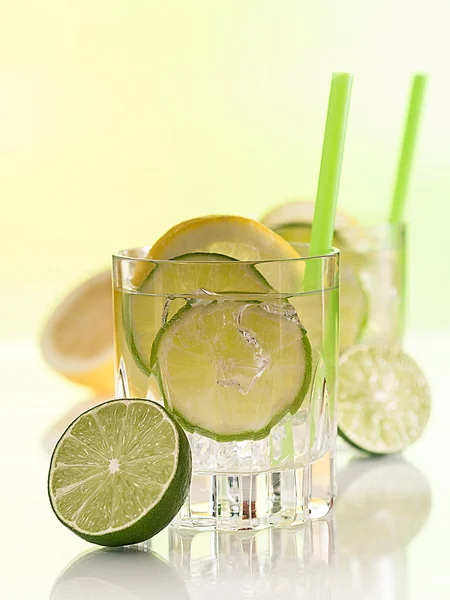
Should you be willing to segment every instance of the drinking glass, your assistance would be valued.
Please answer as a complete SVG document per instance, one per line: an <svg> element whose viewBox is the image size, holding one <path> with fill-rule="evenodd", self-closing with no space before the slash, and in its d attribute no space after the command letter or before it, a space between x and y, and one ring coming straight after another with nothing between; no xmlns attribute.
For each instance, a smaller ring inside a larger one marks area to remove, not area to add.
<svg viewBox="0 0 450 600"><path fill-rule="evenodd" d="M341 249L343 276L345 272L357 279L365 298L365 303L360 315L359 331L355 343L373 344L400 348L403 340L406 271L406 228L404 224L384 223L362 229L353 249ZM342 303L346 302L343 296L346 290L342 289ZM346 325L343 317L341 327Z"/></svg>
<svg viewBox="0 0 450 600"><path fill-rule="evenodd" d="M256 261L239 261L217 254L195 253L173 260L154 260L147 258L148 248L138 248L120 252L113 257L116 379L116 396L147 398L162 404L185 430L192 451L193 474L190 496L172 525L217 530L263 529L270 526L303 522L310 516L324 515L332 505L335 494L334 458L337 426L335 409L339 315L339 251L334 249L325 256L308 257L308 245L298 245L299 258ZM317 515L312 472L317 465L326 473L319 502L321 514ZM305 282L305 272L313 267L320 275L313 287Z"/></svg>

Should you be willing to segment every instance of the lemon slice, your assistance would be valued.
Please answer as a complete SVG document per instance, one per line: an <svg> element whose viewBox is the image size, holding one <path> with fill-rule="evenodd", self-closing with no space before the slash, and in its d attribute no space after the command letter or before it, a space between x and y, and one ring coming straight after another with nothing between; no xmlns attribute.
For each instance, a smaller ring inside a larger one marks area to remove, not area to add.
<svg viewBox="0 0 450 600"><path fill-rule="evenodd" d="M167 408L186 429L220 441L262 439L270 433L270 429L288 412L295 413L302 403L310 384L312 356L311 346L293 306L289 302L265 303L219 300L182 308L160 331L153 345L152 358Z"/></svg>
<svg viewBox="0 0 450 600"><path fill-rule="evenodd" d="M111 395L114 389L114 365L112 293L111 273L107 271L92 277L76 288L59 304L45 326L41 336L41 346L44 358L60 374L71 380L93 388L99 395Z"/></svg>
<svg viewBox="0 0 450 600"><path fill-rule="evenodd" d="M181 222L170 229L156 242L149 252L147 258L160 259L171 259L178 256L196 252L220 253L242 261L249 261L268 260L286 258L298 258L299 254L286 240L255 220L237 216L221 215L217 216L211 215ZM132 283L138 288L154 266L142 263L136 267Z"/></svg>
<svg viewBox="0 0 450 600"><path fill-rule="evenodd" d="M286 240L299 243L309 243L310 237L310 231L314 215L315 205L313 201L307 200L295 200L276 207L261 218L263 224L283 236ZM336 213L335 226L336 235L333 242L336 246L341 247L336 241L344 242L347 245L353 241L358 240L363 235L362 230L357 220L352 216L338 208Z"/></svg>
<svg viewBox="0 0 450 600"><path fill-rule="evenodd" d="M142 372L147 375L151 375L150 355L154 339L161 326L169 319L188 301L210 294L237 292L244 295L247 300L249 295L267 293L273 290L262 276L252 265L242 263L224 254L198 252L176 257L176 261L159 264L147 276L139 288L139 293L123 295L123 325L128 346L135 361Z"/></svg>
<svg viewBox="0 0 450 600"><path fill-rule="evenodd" d="M191 252L210 252L221 253L240 260L267 260L281 258L296 258L298 254L291 245L265 226L254 220L238 216L230 216L226 215L218 216L211 215L185 221L173 227L155 243L149 253L152 258L170 258Z"/></svg>

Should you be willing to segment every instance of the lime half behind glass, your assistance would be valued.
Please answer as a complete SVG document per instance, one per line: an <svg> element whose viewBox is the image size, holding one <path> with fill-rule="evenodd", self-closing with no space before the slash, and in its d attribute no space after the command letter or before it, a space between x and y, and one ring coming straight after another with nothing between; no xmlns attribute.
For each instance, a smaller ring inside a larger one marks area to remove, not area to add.
<svg viewBox="0 0 450 600"><path fill-rule="evenodd" d="M401 451L420 437L426 426L430 413L430 391L424 375L413 359L401 351L394 348L373 345L359 345L350 349L341 356L339 370L338 426L340 435L349 443L361 450L375 454L393 454Z"/></svg>
<svg viewBox="0 0 450 600"><path fill-rule="evenodd" d="M86 541L106 546L129 545L147 540L168 525L179 511L188 494L192 469L191 451L184 431L172 420L163 407L151 401L139 399L117 399L97 406L80 415L67 429L57 443L51 459L48 481L48 491L52 509L63 524Z"/></svg>

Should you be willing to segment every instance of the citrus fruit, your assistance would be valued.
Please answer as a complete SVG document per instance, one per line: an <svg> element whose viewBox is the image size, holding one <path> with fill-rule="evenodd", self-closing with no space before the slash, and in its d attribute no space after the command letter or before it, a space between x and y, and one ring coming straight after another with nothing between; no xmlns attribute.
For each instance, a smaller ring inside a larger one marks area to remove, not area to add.
<svg viewBox="0 0 450 600"><path fill-rule="evenodd" d="M190 448L185 434L179 425L171 419L163 407L151 401L139 399L116 399L92 408L78 417L67 429L57 443L51 459L48 480L48 489L51 506L57 517L65 526L87 541L106 546L132 545L150 538L170 523L181 507L188 493L192 468Z"/></svg>
<svg viewBox="0 0 450 600"><path fill-rule="evenodd" d="M218 301L206 301L192 307L187 305L162 327L153 345L151 361L155 368L166 406L187 431L196 432L219 441L261 439L267 436L272 428L288 412L294 413L298 410L308 390L311 378L312 362L311 346L293 306L289 302L263 303L236 300Z"/></svg>
<svg viewBox="0 0 450 600"><path fill-rule="evenodd" d="M41 338L41 346L44 358L57 371L68 379L92 387L99 395L111 395L114 389L114 367L112 293L111 275L108 270L90 278L71 292L56 308L44 328Z"/></svg>
<svg viewBox="0 0 450 600"><path fill-rule="evenodd" d="M430 392L424 375L414 360L400 350L390 347L358 345L349 350L340 358L339 375L338 425L341 436L351 444L362 450L376 454L389 454L399 452L419 438L428 422L430 411Z"/></svg>
<svg viewBox="0 0 450 600"><path fill-rule="evenodd" d="M262 217L261 222L288 241L292 243L309 243L315 207L314 201L308 200L295 200L278 206ZM366 245L366 237L365 230L353 216L339 209L336 213L335 224L335 232L332 244L340 249L357 251Z"/></svg>
<svg viewBox="0 0 450 600"><path fill-rule="evenodd" d="M148 259L171 259L178 256L196 252L220 253L242 261L253 261L286 258L298 258L299 254L292 246L281 237L260 223L252 219L237 216L221 215L212 215L192 219L179 223L170 229L153 245L148 254ZM137 289L154 266L142 263L136 267L133 279L133 283Z"/></svg>
<svg viewBox="0 0 450 600"><path fill-rule="evenodd" d="M333 244L340 249L341 256L340 299L340 351L342 352L359 341L364 331L368 321L369 305L368 295L361 281L360 272L364 262L361 254L355 251L353 247L358 247L364 236L363 230L354 218L339 210L336 215L335 232ZM271 228L287 241L293 244L309 244L311 235L311 227L314 214L314 203L309 201L295 201L277 207L263 218L263 223ZM299 316L305 324L312 342L322 334L313 323L321 323L320 315L316 315L313 310ZM315 303L311 302L312 308Z"/></svg>
<svg viewBox="0 0 450 600"><path fill-rule="evenodd" d="M249 264L241 264L236 260L223 254L198 252L176 257L176 261L158 264L147 276L140 286L137 294L124 294L123 303L123 326L129 349L136 363L144 374L151 375L150 356L153 341L160 327L178 311L188 300L204 293L223 293L232 291L242 293L266 293L272 289L255 267Z"/></svg>
<svg viewBox="0 0 450 600"><path fill-rule="evenodd" d="M303 199L305 200L294 200L277 206L262 217L261 222L272 230L276 230L282 227L294 225L304 225L306 230L312 224L314 213L315 205L314 201ZM335 227L336 231L342 229L359 227L355 218L338 208L336 214ZM308 244L309 238L304 240ZM296 240L302 243L303 240Z"/></svg>
<svg viewBox="0 0 450 600"><path fill-rule="evenodd" d="M268 228L257 221L245 217L225 215L212 215L188 220L175 225L154 244L149 253L149 257L156 258L169 258L191 252L211 252L222 253L240 260L267 260L281 258L298 257L298 253L280 237Z"/></svg>

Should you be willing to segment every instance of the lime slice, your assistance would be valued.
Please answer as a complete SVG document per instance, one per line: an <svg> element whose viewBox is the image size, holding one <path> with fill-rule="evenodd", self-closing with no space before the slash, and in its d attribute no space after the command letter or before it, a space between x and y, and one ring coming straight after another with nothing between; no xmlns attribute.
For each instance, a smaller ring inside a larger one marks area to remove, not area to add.
<svg viewBox="0 0 450 600"><path fill-rule="evenodd" d="M365 256L355 250L364 246L365 236L364 230L354 218L341 210L336 213L335 233L332 244L341 250L340 316L340 352L342 353L361 339L368 321L369 311L369 304L368 295L361 281L360 273L365 261ZM310 243L312 221L314 214L314 202L306 200L297 200L278 206L263 217L262 222L287 241L293 244ZM321 331L315 324L321 323L321 318L313 310L299 315L307 329L314 347L314 341L320 341ZM310 306L314 309L313 301Z"/></svg>
<svg viewBox="0 0 450 600"><path fill-rule="evenodd" d="M188 431L194 431L220 441L262 439L268 435L272 427L288 412L297 412L310 385L312 356L311 347L294 308L289 302L265 303L234 301L212 301L204 304L183 307L159 332L152 349L152 360L167 407Z"/></svg>
<svg viewBox="0 0 450 600"><path fill-rule="evenodd" d="M123 323L129 349L136 363L144 374L151 375L150 354L155 336L166 320L171 318L186 302L186 298L198 296L208 292L219 293L229 292L252 293L266 293L272 290L268 283L251 264L237 264L237 260L222 254L212 253L192 253L176 257L176 260L194 264L162 263L150 272L139 288L138 294L125 295L123 303ZM222 263L231 262L229 266ZM173 296L165 297L165 293Z"/></svg>
<svg viewBox="0 0 450 600"><path fill-rule="evenodd" d="M359 341L363 336L369 317L369 296L365 290L359 277L357 268L348 261L348 254L341 252L340 306L340 337L339 348L342 353Z"/></svg>
<svg viewBox="0 0 450 600"><path fill-rule="evenodd" d="M76 534L90 542L107 546L134 544L150 538L170 523L180 509L188 493L191 475L191 453L187 439L183 431L158 404L142 399L118 400L110 401L95 407L80 415L68 428L57 443L51 460L48 481L49 496L52 508L59 520Z"/></svg>
<svg viewBox="0 0 450 600"><path fill-rule="evenodd" d="M306 199L296 199L277 206L264 215L261 222L268 227L273 230L292 223L299 224L307 224L311 225L314 215L315 205L314 201ZM348 214L340 209L336 211L335 230L343 228L358 228L359 226L357 221L353 216Z"/></svg>
<svg viewBox="0 0 450 600"><path fill-rule="evenodd" d="M358 341L365 330L368 317L368 296L361 285L353 270L345 267L341 270L340 293L339 303L340 307L339 313L340 319L340 352L344 352ZM323 340L323 316L329 309L326 304L330 301L331 295L323 294L320 302L318 294L297 296L291 300L295 306L300 319L306 330L311 343L314 348L322 348Z"/></svg>
<svg viewBox="0 0 450 600"><path fill-rule="evenodd" d="M340 359L338 421L340 434L351 444L362 450L377 454L389 454L399 452L419 438L428 422L430 411L430 393L425 377L416 363L408 356L399 350L378 346L364 346L360 345L348 350Z"/></svg>

